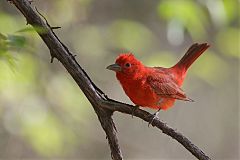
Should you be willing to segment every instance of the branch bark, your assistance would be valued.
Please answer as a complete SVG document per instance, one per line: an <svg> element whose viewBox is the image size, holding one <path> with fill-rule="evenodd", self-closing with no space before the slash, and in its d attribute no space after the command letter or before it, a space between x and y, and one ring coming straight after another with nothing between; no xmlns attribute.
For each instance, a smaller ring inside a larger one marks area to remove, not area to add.
<svg viewBox="0 0 240 160"><path fill-rule="evenodd" d="M114 123L112 117L113 112L116 111L127 114L132 114L132 108L134 106L116 101L107 97L92 81L87 74L78 63L75 59L75 57L68 49L60 40L53 31L54 27L49 26L47 20L39 13L38 15L31 6L30 2L26 0L7 0L14 4L17 8L23 14L26 19L28 24L30 24L34 27L35 26L42 27L47 32L41 33L36 30L49 49L51 56L51 63L54 57L59 60L63 65L78 85L88 99L97 115L102 127L106 134L111 151L112 159L117 160L121 160L123 159L119 144L118 142L116 128ZM190 152L197 158L201 160L209 160L210 158L206 155L195 145L184 136L182 134L171 128L159 119L157 117L152 123L153 126L155 126L163 132L179 142L181 144ZM152 121L152 115L145 111L140 109L136 109L133 115L147 122ZM44 21L39 15L39 14L46 20Z"/></svg>

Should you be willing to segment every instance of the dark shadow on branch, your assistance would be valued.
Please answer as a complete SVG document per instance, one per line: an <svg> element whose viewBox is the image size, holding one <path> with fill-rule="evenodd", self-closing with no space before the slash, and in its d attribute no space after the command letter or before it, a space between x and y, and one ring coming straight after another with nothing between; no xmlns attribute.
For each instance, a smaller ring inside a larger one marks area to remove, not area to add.
<svg viewBox="0 0 240 160"><path fill-rule="evenodd" d="M58 59L64 66L83 92L90 102L91 103L106 134L111 151L111 155L113 160L119 160L123 159L116 133L116 128L112 118L113 111L118 111L127 114L132 114L132 105L122 103L108 98L91 80L87 74L78 63L75 59L75 55L72 54L68 49L60 40L52 30L60 27L51 27L44 16L40 14L36 13L31 6L29 1L25 0L10 0L21 12L25 17L29 25L43 27L48 32L42 33L38 33L49 49L51 56L51 63L54 58ZM152 123L153 126L155 126L163 132L179 142L180 143L197 158L201 160L209 160L210 158L201 151L197 146L192 143L184 136L182 134L171 128L157 118ZM133 115L147 122L151 121L152 115L145 111L140 109L136 109ZM40 18L39 14L43 17L44 21Z"/></svg>

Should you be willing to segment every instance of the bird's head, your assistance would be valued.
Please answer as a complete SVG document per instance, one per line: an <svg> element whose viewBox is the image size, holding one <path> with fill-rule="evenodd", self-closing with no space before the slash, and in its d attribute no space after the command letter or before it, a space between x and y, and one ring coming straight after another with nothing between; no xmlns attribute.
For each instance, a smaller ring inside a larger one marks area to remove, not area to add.
<svg viewBox="0 0 240 160"><path fill-rule="evenodd" d="M114 71L118 74L117 75L129 76L133 76L140 72L144 67L144 66L140 61L136 59L132 53L122 53L124 54L120 54L116 59L115 63L108 66L107 69Z"/></svg>

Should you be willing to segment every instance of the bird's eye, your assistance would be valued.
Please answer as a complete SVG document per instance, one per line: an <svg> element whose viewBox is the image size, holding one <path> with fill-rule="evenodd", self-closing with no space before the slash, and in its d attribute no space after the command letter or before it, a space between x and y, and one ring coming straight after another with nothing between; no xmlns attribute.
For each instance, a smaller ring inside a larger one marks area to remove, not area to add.
<svg viewBox="0 0 240 160"><path fill-rule="evenodd" d="M128 68L132 65L130 63L126 63L125 66L126 67Z"/></svg>

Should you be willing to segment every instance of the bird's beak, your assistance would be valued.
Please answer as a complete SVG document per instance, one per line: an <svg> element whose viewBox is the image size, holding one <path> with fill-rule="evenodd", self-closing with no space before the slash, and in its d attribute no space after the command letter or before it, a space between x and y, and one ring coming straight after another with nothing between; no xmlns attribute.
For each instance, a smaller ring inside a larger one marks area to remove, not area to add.
<svg viewBox="0 0 240 160"><path fill-rule="evenodd" d="M107 69L118 72L119 71L121 71L121 66L120 66L117 64L112 64L106 67L106 69Z"/></svg>

